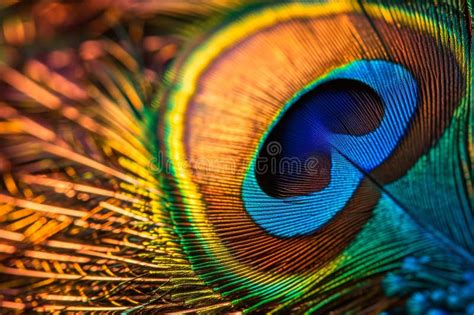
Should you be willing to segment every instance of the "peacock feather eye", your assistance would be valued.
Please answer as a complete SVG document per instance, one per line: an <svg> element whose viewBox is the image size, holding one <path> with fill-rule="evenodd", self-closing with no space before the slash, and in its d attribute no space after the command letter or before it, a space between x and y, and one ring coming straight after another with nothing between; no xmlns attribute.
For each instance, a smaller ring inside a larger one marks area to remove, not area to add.
<svg viewBox="0 0 474 315"><path fill-rule="evenodd" d="M462 0L416 1L300 1L210 0L188 1L63 1L7 2L0 4L0 293L0 313L77 313L230 314L474 314L473 84L472 3Z"/></svg>
<svg viewBox="0 0 474 315"><path fill-rule="evenodd" d="M452 41L453 31L446 25L436 25L432 17L393 6L371 4L363 5L324 3L291 3L248 10L219 25L194 49L190 51L176 69L177 75L168 92L163 120L165 149L174 167L173 183L182 198L172 211L181 237L195 269L220 292L250 306L249 311L282 300L276 310L287 310L303 303L305 309L320 311L328 307L324 299L342 288L380 282L371 278L401 258L408 243L423 236L412 231L417 226L435 225L443 236L461 241L466 236L472 237L472 228L465 236L449 229L451 218L439 217L432 221L433 209L428 199L416 198L405 190L408 181L411 191L435 199L441 186L451 186L449 176L438 171L425 172L428 158L441 154L451 128L457 128L453 118L456 111L465 106L467 68L460 44ZM422 250L413 243L409 250ZM180 161L189 161L189 168L183 166ZM453 203L461 207L462 197Z"/></svg>

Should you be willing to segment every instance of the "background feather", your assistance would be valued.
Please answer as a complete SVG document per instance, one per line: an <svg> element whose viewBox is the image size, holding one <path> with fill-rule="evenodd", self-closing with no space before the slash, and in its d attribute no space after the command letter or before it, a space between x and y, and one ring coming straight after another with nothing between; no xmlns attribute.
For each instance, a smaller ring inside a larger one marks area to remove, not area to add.
<svg viewBox="0 0 474 315"><path fill-rule="evenodd" d="M194 306L205 310L227 306L192 271L173 229L158 172L155 129L157 116L152 100L167 62L175 55L179 39L165 36L144 36L145 23L138 15L119 25L126 10L108 4L43 2L35 4L13 4L4 8L4 62L0 66L1 81L2 151L2 246L2 293L1 306L7 310L38 311L132 311L142 309L157 311L182 311ZM69 28L74 35L61 41L60 28ZM82 12L66 20L67 14L76 10ZM111 31L113 39L98 35Z"/></svg>

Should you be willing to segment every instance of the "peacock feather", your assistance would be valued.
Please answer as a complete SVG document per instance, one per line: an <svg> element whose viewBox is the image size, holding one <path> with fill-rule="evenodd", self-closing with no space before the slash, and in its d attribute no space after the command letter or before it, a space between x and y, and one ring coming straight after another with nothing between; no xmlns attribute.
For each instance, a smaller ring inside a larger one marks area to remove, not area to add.
<svg viewBox="0 0 474 315"><path fill-rule="evenodd" d="M473 124L474 120L472 20L473 4L466 0L410 1L354 0L303 1L209 0L109 1L3 1L0 6L0 313L127 313L424 314L474 314L474 249Z"/></svg>

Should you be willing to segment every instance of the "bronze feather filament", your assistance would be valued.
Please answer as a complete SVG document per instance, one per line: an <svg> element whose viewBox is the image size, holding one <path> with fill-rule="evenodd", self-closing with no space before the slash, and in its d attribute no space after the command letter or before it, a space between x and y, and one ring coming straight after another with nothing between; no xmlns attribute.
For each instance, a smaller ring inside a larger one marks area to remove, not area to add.
<svg viewBox="0 0 474 315"><path fill-rule="evenodd" d="M5 0L0 5L0 313L241 314L474 314L474 194L472 2L463 0L398 1L386 0L294 0L290 1L218 0L23 1Z"/></svg>

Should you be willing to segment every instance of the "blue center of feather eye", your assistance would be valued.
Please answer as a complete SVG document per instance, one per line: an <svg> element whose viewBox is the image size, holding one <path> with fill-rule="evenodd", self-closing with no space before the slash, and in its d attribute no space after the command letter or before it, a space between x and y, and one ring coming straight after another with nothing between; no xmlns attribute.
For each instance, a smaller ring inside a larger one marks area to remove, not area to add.
<svg viewBox="0 0 474 315"><path fill-rule="evenodd" d="M393 151L402 137L416 109L417 91L416 81L406 69L399 65L384 61L357 61L333 71L323 78L314 82L287 105L260 143L258 153L251 163L242 185L242 198L246 210L254 221L270 234L280 237L289 237L310 234L328 223L349 201L366 173L370 172L382 163Z"/></svg>

